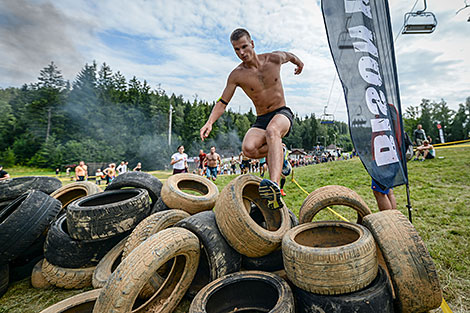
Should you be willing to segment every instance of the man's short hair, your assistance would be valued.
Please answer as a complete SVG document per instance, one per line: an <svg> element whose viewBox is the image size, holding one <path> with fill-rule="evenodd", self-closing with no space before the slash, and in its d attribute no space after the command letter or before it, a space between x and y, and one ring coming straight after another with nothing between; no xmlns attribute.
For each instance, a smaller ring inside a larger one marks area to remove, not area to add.
<svg viewBox="0 0 470 313"><path fill-rule="evenodd" d="M231 42L232 41L236 41L245 36L250 40L251 40L251 37L249 33L246 29L240 28L238 28L233 31L230 37Z"/></svg>

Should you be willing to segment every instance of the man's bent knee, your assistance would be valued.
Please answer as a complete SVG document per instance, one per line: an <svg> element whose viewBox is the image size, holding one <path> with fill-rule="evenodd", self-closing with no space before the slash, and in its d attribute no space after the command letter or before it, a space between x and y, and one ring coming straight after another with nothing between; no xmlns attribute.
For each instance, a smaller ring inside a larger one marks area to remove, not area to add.
<svg viewBox="0 0 470 313"><path fill-rule="evenodd" d="M279 130L274 127L268 127L266 130L266 139L277 139L277 138L281 139L282 137L282 135Z"/></svg>

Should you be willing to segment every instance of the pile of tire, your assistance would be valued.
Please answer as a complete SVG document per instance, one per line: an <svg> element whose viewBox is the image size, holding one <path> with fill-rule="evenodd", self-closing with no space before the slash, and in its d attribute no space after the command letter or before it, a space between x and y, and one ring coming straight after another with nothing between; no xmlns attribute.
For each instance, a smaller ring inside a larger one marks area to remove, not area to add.
<svg viewBox="0 0 470 313"><path fill-rule="evenodd" d="M77 312L173 312L183 297L191 299L189 313L265 312L289 313L300 312L423 312L435 306L435 298L441 295L438 282L432 274L433 264L414 228L396 211L390 214L372 213L360 196L350 189L339 186L327 186L315 191L306 198L300 210L300 225L295 215L285 206L279 210L270 210L257 191L261 178L251 175L242 175L232 180L220 193L211 181L199 176L190 174L177 174L169 178L161 188L161 193L152 204L151 214L140 222L129 235L124 231L120 241L102 257L93 272L92 284L95 289L65 300L46 309L41 313ZM358 212L358 221L364 224L333 221L312 222L313 217L320 211L331 205L349 206ZM421 263L400 262L405 256L393 252L400 243L390 243L391 235L403 239L410 238L421 258ZM415 283L419 272L423 283L416 287L429 289L421 295L410 291L410 282ZM65 222L69 230L81 226L80 237L93 227L82 227L83 219L77 225L69 227L69 220ZM400 233L383 231L383 224L393 225ZM97 231L94 235L103 241L102 232ZM73 212L75 201L66 210ZM405 264L410 268L403 274Z"/></svg>

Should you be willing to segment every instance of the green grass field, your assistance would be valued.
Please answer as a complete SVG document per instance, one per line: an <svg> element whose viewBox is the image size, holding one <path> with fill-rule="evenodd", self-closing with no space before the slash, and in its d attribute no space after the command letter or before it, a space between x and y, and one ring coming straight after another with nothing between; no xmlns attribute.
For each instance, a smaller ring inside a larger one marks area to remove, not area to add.
<svg viewBox="0 0 470 313"><path fill-rule="evenodd" d="M427 246L430 253L434 259L439 275L445 298L454 313L470 312L470 212L469 208L470 198L470 147L456 147L436 150L438 158L429 161L408 163L410 186L413 209L413 222ZM343 185L356 191L366 202L373 211L378 211L370 187L370 179L359 159L354 159L294 169L294 177L298 183L309 192L326 185ZM37 312L60 300L83 291L84 290L67 291L56 288L38 290L31 287L28 278L11 283L8 291L0 300L0 313L7 312L29 313ZM289 208L297 214L306 194L289 180L285 188L288 195L285 200ZM14 176L37 175L55 175L51 172L21 168L6 169ZM394 188L399 208L407 216L405 186ZM353 222L356 216L350 209L338 207L334 209ZM216 184L220 190L235 176L220 176ZM175 312L179 313L186 312L190 301L184 300ZM323 211L317 219L337 219L333 214ZM163 172L153 174L164 180L170 174ZM64 179L64 184L70 181ZM439 308L436 312L442 312Z"/></svg>

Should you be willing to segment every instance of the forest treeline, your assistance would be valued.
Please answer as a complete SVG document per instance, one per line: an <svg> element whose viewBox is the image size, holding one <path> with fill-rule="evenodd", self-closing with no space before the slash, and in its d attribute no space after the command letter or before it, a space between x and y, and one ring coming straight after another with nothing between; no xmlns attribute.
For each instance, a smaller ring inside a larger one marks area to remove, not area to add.
<svg viewBox="0 0 470 313"><path fill-rule="evenodd" d="M0 161L4 166L23 165L52 168L75 164L80 160L88 162L116 162L127 159L132 167L138 162L142 162L144 170L162 169L168 165L170 156L175 152L178 145L183 144L189 156L197 155L200 148L206 150L213 144L226 157L239 154L244 135L256 118L252 110L242 114L229 108L215 124L209 138L202 143L199 137L199 130L208 118L214 104L196 98L190 101L174 94L170 95L160 88L153 88L145 81L140 81L135 77L129 80L118 71L114 73L106 63L99 66L95 63L85 65L77 75L73 82L66 81L55 64L51 63L41 70L37 82L17 88L0 89ZM465 105L461 104L457 112L450 110L444 101L436 103L425 100L418 106L409 108L405 115L405 129L410 132L419 122L434 139L438 137L435 125L437 120L443 125L447 140L455 140L467 137L469 130L470 97ZM353 149L347 124L342 122L326 125L320 123L320 119L312 114L308 116L295 116L292 133L284 141L288 147L310 150L318 143L328 145L334 142L348 152ZM170 146L168 140L170 106L172 111L172 140Z"/></svg>

